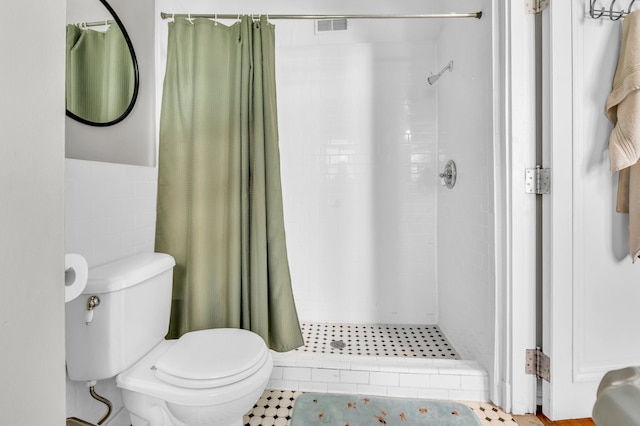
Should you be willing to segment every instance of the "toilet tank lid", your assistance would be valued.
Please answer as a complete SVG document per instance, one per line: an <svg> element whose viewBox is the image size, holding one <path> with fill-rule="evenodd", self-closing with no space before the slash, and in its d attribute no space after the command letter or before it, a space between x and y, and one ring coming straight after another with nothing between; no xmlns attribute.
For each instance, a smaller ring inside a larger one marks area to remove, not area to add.
<svg viewBox="0 0 640 426"><path fill-rule="evenodd" d="M129 256L98 266L89 269L87 285L82 294L96 294L114 292L140 283L164 272L172 268L175 264L174 258L168 254L148 252Z"/></svg>

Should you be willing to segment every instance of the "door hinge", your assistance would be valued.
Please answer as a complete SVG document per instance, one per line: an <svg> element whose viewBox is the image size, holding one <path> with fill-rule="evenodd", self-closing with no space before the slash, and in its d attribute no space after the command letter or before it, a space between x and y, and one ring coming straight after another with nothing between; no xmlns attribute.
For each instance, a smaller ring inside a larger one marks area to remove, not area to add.
<svg viewBox="0 0 640 426"><path fill-rule="evenodd" d="M537 165L535 169L525 169L525 192L531 194L548 194L550 191L550 169L544 169Z"/></svg>
<svg viewBox="0 0 640 426"><path fill-rule="evenodd" d="M541 12L549 6L550 0L525 0L525 7L527 11L527 13L532 14L540 13Z"/></svg>
<svg viewBox="0 0 640 426"><path fill-rule="evenodd" d="M534 349L526 349L526 358L525 373L535 375L537 377L545 380L550 383L550 358L544 354L540 348Z"/></svg>

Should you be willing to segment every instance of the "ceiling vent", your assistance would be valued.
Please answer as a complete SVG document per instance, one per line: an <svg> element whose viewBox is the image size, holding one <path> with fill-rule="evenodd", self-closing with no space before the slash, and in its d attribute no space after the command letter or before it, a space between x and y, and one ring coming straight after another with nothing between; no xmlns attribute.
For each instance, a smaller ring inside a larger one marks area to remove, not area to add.
<svg viewBox="0 0 640 426"><path fill-rule="evenodd" d="M347 18L341 19L330 19L316 20L316 33L322 32L331 31L347 30Z"/></svg>

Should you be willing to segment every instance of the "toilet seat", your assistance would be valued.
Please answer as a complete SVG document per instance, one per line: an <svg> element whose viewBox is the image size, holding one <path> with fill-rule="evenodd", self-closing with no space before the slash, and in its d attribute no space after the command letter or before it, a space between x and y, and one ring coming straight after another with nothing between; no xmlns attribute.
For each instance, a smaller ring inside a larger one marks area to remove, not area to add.
<svg viewBox="0 0 640 426"><path fill-rule="evenodd" d="M223 404L235 400L241 395L245 395L260 387L264 388L271 374L273 366L273 360L270 352L262 341L266 352L266 359L259 368L253 374L249 374L243 379L231 384L207 388L185 387L171 384L157 377L157 362L178 343L179 340L164 340L140 360L116 377L116 385L121 389L130 393L136 393L159 399L171 404L179 404L195 406L204 406L212 403ZM233 345L235 337L225 343ZM215 360L210 361L214 364Z"/></svg>
<svg viewBox="0 0 640 426"><path fill-rule="evenodd" d="M185 334L176 341L172 347L157 360L154 365L156 378L168 384L190 389L214 388L231 384L242 380L252 375L263 366L269 356L269 352L262 338L256 334L247 330L222 328L196 331Z"/></svg>

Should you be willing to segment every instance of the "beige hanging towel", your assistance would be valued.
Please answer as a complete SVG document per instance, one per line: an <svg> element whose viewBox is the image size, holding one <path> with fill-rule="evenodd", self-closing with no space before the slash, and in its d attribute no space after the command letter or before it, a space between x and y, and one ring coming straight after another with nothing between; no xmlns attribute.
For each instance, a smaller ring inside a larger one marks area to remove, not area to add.
<svg viewBox="0 0 640 426"><path fill-rule="evenodd" d="M619 171L619 178L616 211L629 214L629 248L633 262L640 254L640 162L640 100L640 10L628 14L623 21L620 53L611 91L606 103L606 113L609 119L614 125L609 141L609 152L611 172Z"/></svg>

